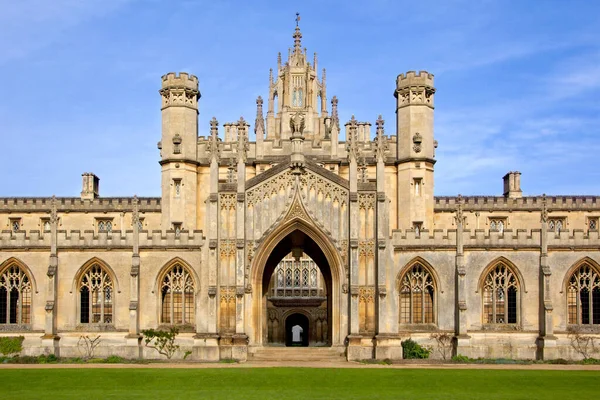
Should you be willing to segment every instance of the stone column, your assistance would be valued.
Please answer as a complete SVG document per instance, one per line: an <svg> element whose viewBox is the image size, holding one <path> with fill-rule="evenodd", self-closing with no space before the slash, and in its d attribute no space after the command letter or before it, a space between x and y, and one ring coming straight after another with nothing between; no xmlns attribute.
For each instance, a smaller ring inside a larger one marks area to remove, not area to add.
<svg viewBox="0 0 600 400"><path fill-rule="evenodd" d="M134 196L133 203L132 221L133 229L133 241L132 264L130 274L130 291L129 314L129 332L126 338L128 346L137 347L136 351L138 358L142 358L142 352L139 322L139 279L140 267L139 244L139 203L136 195ZM123 226L121 231L126 231Z"/></svg>
<svg viewBox="0 0 600 400"><path fill-rule="evenodd" d="M544 195L542 200L541 221L540 253L539 294L539 317L540 335L538 339L538 359L553 359L558 357L556 346L558 339L554 336L553 327L553 314L552 316L553 307L550 295L550 289L551 269L548 263L548 213L546 196Z"/></svg>
<svg viewBox="0 0 600 400"><path fill-rule="evenodd" d="M51 241L49 261L49 266L47 271L46 302L45 308L46 314L44 335L42 337L42 346L49 352L60 357L59 337L57 334L57 283L58 265L57 240L58 217L57 210L57 201L54 195L51 202L50 222L51 226Z"/></svg>
<svg viewBox="0 0 600 400"><path fill-rule="evenodd" d="M459 195L455 219L456 225L456 246L455 271L455 354L468 355L470 344L470 338L467 333L468 322L467 317L466 286L466 270L464 260L463 240L465 217L463 213L461 196Z"/></svg>

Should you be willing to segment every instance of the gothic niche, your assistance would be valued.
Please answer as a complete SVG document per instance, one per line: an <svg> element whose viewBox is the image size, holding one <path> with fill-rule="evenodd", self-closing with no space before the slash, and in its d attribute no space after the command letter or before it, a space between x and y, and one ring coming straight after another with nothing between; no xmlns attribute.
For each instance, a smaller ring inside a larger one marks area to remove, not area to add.
<svg viewBox="0 0 600 400"><path fill-rule="evenodd" d="M412 139L413 143L413 149L416 153L420 153L422 149L421 144L422 146L422 138L421 134L417 132L413 137Z"/></svg>

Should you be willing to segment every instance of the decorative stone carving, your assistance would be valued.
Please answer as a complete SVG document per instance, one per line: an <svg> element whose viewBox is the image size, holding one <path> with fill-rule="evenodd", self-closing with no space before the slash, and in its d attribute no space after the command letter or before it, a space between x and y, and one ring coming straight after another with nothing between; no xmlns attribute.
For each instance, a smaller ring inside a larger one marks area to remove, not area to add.
<svg viewBox="0 0 600 400"><path fill-rule="evenodd" d="M290 120L290 127L292 134L292 135L297 134L298 134L302 135L304 131L305 127L305 119L304 115L299 112L296 112Z"/></svg>
<svg viewBox="0 0 600 400"><path fill-rule="evenodd" d="M384 160L386 154L389 150L389 145L386 138L384 134L384 121L381 115L379 115L376 124L375 151L375 156L377 160Z"/></svg>
<svg viewBox="0 0 600 400"><path fill-rule="evenodd" d="M249 149L249 146L247 134L247 127L248 125L242 116L240 119L237 124L238 128L237 149L237 161L240 162L240 161L245 162L247 161L247 153Z"/></svg>
<svg viewBox="0 0 600 400"><path fill-rule="evenodd" d="M215 160L219 163L221 152L219 145L218 136L218 122L214 115L210 122L210 139L207 145L207 151L209 155L210 160Z"/></svg>
<svg viewBox="0 0 600 400"><path fill-rule="evenodd" d="M420 153L422 149L422 135L418 132L414 134L412 139L413 143L413 149L416 153Z"/></svg>
<svg viewBox="0 0 600 400"><path fill-rule="evenodd" d="M356 160L359 154L358 141L358 123L353 114L350 121L345 124L347 130L346 149L348 154L348 158Z"/></svg>

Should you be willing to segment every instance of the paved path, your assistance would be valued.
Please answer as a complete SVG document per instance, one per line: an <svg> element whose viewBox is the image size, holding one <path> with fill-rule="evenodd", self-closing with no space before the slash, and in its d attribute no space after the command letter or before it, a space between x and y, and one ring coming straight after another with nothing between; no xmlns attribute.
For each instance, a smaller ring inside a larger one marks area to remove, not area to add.
<svg viewBox="0 0 600 400"><path fill-rule="evenodd" d="M136 364L0 364L0 370L5 369L61 369L104 368L115 369L113 368L144 369L169 368L193 369L212 368L267 368L280 367L303 368L368 368L391 369L457 369L524 370L583 370L600 371L600 365L562 365L540 364L523 365L507 364L415 364L411 363L387 365L373 364L365 364L354 362L328 362L310 361L304 362L296 361L292 362L280 361L276 362L258 361L238 363L162 363Z"/></svg>

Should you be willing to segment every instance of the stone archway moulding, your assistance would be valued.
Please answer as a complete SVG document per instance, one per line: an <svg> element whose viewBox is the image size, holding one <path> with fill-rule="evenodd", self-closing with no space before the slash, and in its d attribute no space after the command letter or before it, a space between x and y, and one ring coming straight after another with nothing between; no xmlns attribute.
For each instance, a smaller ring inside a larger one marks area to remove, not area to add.
<svg viewBox="0 0 600 400"><path fill-rule="evenodd" d="M285 238L293 232L297 230L302 232L311 238L318 246L326 258L331 274L331 303L332 313L331 317L332 325L332 346L343 344L342 334L347 323L347 303L342 294L342 286L345 281L345 272L339 252L329 238L311 221L305 220L307 214L300 202L294 201L289 209L291 218L281 223L260 245L252 262L250 275L253 289L250 313L252 317L246 320L251 324L246 330L250 335L250 344L261 345L263 341L263 337L266 307L266 300L263 295L263 278L268 258L277 245ZM300 206L303 212L299 212L297 206Z"/></svg>

